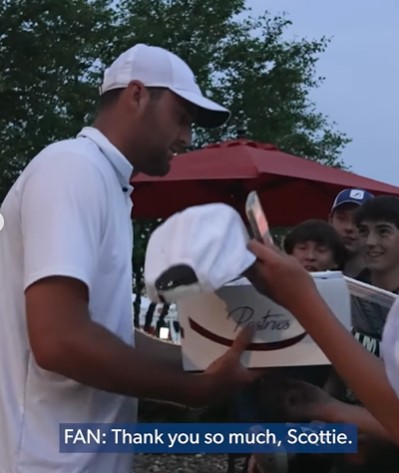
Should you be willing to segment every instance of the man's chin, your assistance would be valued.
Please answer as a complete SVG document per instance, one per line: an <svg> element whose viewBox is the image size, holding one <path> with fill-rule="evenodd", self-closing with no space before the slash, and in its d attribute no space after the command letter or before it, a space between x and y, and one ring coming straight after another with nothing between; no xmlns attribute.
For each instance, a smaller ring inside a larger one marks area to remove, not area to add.
<svg viewBox="0 0 399 473"><path fill-rule="evenodd" d="M149 176L156 177L163 177L167 175L169 173L170 169L170 165L171 164L167 163L165 165L152 168L149 168L142 171L145 174Z"/></svg>

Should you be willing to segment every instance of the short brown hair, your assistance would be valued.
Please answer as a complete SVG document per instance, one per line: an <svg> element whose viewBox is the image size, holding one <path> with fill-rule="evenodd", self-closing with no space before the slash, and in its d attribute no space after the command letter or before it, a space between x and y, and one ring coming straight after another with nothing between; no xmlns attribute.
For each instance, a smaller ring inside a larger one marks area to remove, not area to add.
<svg viewBox="0 0 399 473"><path fill-rule="evenodd" d="M295 246L308 241L312 241L326 246L331 249L335 263L339 266L343 264L346 258L346 251L340 237L334 228L324 220L310 219L299 224L290 231L284 240L284 249L287 254L292 254Z"/></svg>

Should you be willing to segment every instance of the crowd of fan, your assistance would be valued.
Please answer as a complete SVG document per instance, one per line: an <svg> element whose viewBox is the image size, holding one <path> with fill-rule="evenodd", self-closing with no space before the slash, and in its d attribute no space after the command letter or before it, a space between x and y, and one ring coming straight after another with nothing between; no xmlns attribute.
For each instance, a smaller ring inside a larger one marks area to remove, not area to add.
<svg viewBox="0 0 399 473"><path fill-rule="evenodd" d="M399 290L399 198L391 196L375 196L362 189L345 189L338 194L333 202L330 214L325 221L316 219L304 221L291 230L284 239L283 249L298 260L305 269L311 272L339 270L346 276L397 294ZM330 366L316 366L299 368L279 369L274 383L257 383L239 394L235 400L235 414L240 421L284 422L295 421L305 422L329 420L320 418L314 420L315 405L329 403L332 397L340 400L344 404L360 404L354 395L344 384ZM326 473L367 472L385 473L399 471L399 450L397 446L368 436L360 436L359 441L359 450L357 454L339 455L287 455L282 453L249 457L245 469L251 473L288 472L293 473L308 469ZM352 334L365 348L376 356L380 356L379 346L388 310L371 302L354 298L352 302ZM287 403L285 392L294 391L301 400L296 405ZM342 418L346 419L343 411Z"/></svg>

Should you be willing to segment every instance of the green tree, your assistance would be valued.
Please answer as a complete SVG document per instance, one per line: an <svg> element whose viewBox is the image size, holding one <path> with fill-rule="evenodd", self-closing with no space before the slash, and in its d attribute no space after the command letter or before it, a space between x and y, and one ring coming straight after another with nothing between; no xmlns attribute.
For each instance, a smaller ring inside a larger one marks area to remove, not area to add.
<svg viewBox="0 0 399 473"><path fill-rule="evenodd" d="M65 1L43 0L0 0L0 129L0 202L22 169L36 153L52 141L72 136L79 131L93 109L98 89L93 86L98 80L98 69L96 62L112 38L113 12L110 7L112 0L71 0Z"/></svg>
<svg viewBox="0 0 399 473"><path fill-rule="evenodd" d="M199 147L205 143L234 138L243 130L247 138L272 143L285 151L332 166L344 166L339 155L349 139L334 127L309 99L309 92L322 82L315 72L317 61L328 45L327 38L284 40L291 23L285 16L273 16L266 12L262 16L252 17L243 0L70 0L66 2L50 0L0 0L0 137L2 145L0 151L0 201L22 169L39 150L51 141L75 135L84 124L89 124L96 109L97 88L101 79L101 70L112 62L122 51L138 42L156 44L173 50L191 65L203 90L229 107L234 115L229 123L220 129L210 131L195 129L194 147ZM147 237L159 222L135 222L134 278L137 293L143 290L142 273Z"/></svg>

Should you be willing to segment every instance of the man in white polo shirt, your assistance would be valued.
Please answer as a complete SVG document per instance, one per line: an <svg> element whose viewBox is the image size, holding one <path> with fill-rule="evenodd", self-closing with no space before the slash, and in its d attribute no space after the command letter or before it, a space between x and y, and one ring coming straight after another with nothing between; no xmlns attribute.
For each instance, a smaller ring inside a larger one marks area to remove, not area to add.
<svg viewBox="0 0 399 473"><path fill-rule="evenodd" d="M134 349L131 296L132 286L131 176L136 170L152 175L166 175L173 154L182 151L191 143L191 123L212 127L221 125L230 117L227 110L203 96L189 67L178 57L162 49L139 44L122 54L104 74L99 111L93 126L83 128L77 137L49 145L32 160L10 190L1 207L4 224L0 237L0 473L127 473L132 471L132 456L124 454L59 453L59 423L106 422L136 422L136 398L147 397L198 405L252 380L254 376L240 365L239 358L249 339L245 333L226 354L201 375L187 374L165 365L160 361L146 359Z"/></svg>

